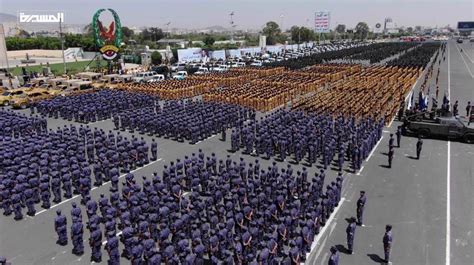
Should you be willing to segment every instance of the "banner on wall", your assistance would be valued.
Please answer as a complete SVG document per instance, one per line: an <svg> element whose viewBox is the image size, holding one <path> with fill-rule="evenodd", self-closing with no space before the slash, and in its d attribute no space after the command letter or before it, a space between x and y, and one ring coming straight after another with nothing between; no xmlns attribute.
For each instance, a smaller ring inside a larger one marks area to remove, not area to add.
<svg viewBox="0 0 474 265"><path fill-rule="evenodd" d="M240 50L238 49L233 49L231 50L227 50L229 58L230 57L234 57L241 58L242 55Z"/></svg>
<svg viewBox="0 0 474 265"><path fill-rule="evenodd" d="M226 54L225 50L215 50L217 51L212 51L208 52L210 53L210 58L214 59L215 60L221 60L219 59L225 60L226 58Z"/></svg>
<svg viewBox="0 0 474 265"><path fill-rule="evenodd" d="M178 61L186 62L195 61L200 61L204 59L202 58L208 57L206 51L202 52L204 51L200 48L189 48L187 49L178 49Z"/></svg>

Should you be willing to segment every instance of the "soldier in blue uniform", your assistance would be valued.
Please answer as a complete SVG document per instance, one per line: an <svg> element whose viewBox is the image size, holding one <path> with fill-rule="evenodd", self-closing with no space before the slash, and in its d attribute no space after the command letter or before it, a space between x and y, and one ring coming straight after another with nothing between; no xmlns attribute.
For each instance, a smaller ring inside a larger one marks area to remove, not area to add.
<svg viewBox="0 0 474 265"><path fill-rule="evenodd" d="M357 202L357 224L361 226L363 226L363 218L364 210L366 202L366 198L365 191L360 191L360 196Z"/></svg>
<svg viewBox="0 0 474 265"><path fill-rule="evenodd" d="M21 196L17 190L13 188L12 192L12 196L11 198L13 207L14 217L15 220L19 220L23 219L23 216L21 202Z"/></svg>
<svg viewBox="0 0 474 265"><path fill-rule="evenodd" d="M51 204L50 201L49 181L49 178L48 177L47 181L41 181L40 186L40 195L42 203L41 207L45 209L49 209Z"/></svg>
<svg viewBox="0 0 474 265"><path fill-rule="evenodd" d="M64 197L68 199L72 197L72 188L71 175L67 172L63 174L62 175L61 179L62 178L63 187L64 193L65 191Z"/></svg>
<svg viewBox="0 0 474 265"><path fill-rule="evenodd" d="M389 144L389 149L393 149L394 147L394 140L392 132L390 135Z"/></svg>
<svg viewBox="0 0 474 265"><path fill-rule="evenodd" d="M347 229L346 227L347 243L349 254L353 254L353 245L355 233L356 225L356 218L352 217L351 217Z"/></svg>
<svg viewBox="0 0 474 265"><path fill-rule="evenodd" d="M95 224L91 224L90 229L90 233L89 244L91 248L92 252L90 261L100 263L102 260L101 245L102 247L102 232L100 228L100 227Z"/></svg>
<svg viewBox="0 0 474 265"><path fill-rule="evenodd" d="M396 134L397 142L397 146L398 148L402 147L400 145L402 133L402 126L398 126L397 129Z"/></svg>
<svg viewBox="0 0 474 265"><path fill-rule="evenodd" d="M24 191L26 203L27 209L27 215L32 216L34 216L36 212L35 207L35 199L33 196L33 191L32 189L28 187L25 191L25 193Z"/></svg>
<svg viewBox="0 0 474 265"><path fill-rule="evenodd" d="M419 159L420 157L420 155L422 150L423 140L422 142L421 137L418 137L418 140L416 144L416 158Z"/></svg>
<svg viewBox="0 0 474 265"><path fill-rule="evenodd" d="M157 160L157 156L158 148L157 144L154 138L152 139L151 148L151 159L152 161L156 161Z"/></svg>
<svg viewBox="0 0 474 265"><path fill-rule="evenodd" d="M68 241L67 236L67 220L65 216L61 214L61 210L58 210L56 211L57 215L55 218L55 231L56 231L58 235L58 240L55 242L58 244L63 246L67 245Z"/></svg>
<svg viewBox="0 0 474 265"><path fill-rule="evenodd" d="M132 256L132 261L131 259L132 265L139 265L143 264L143 257L142 259L143 251L143 246L141 242L136 238L133 239Z"/></svg>
<svg viewBox="0 0 474 265"><path fill-rule="evenodd" d="M388 153L388 168L391 168L392 166L392 162L394 154L394 152L393 148L390 148L389 152Z"/></svg>
<svg viewBox="0 0 474 265"><path fill-rule="evenodd" d="M109 255L108 264L109 265L119 265L120 263L119 243L119 241L115 234L116 233L110 232L108 233L107 234L107 241L105 245L105 248Z"/></svg>
<svg viewBox="0 0 474 265"><path fill-rule="evenodd" d="M12 211L11 207L11 203L10 192L6 185L1 184L0 187L0 192L1 202L3 210L4 210L3 215L7 216L11 215Z"/></svg>
<svg viewBox="0 0 474 265"><path fill-rule="evenodd" d="M390 264L390 256L392 241L393 241L392 234L392 226L390 225L386 225L386 231L383 238L384 254L384 262L388 264Z"/></svg>
<svg viewBox="0 0 474 265"><path fill-rule="evenodd" d="M339 263L339 254L336 247L333 246L330 248L331 254L328 261L328 265L338 265Z"/></svg>
<svg viewBox="0 0 474 265"><path fill-rule="evenodd" d="M73 223L71 227L71 236L73 247L72 253L76 255L81 255L84 253L83 236L83 227L82 220L80 219L73 220Z"/></svg>

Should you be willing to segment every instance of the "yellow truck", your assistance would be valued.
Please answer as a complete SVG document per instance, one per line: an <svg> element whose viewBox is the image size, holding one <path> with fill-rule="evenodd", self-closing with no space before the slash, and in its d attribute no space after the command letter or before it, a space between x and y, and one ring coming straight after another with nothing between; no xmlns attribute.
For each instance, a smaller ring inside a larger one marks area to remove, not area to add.
<svg viewBox="0 0 474 265"><path fill-rule="evenodd" d="M12 107L15 108L19 108L24 109L28 107L33 103L53 97L54 96L50 94L47 89L39 88L35 89L33 89L26 92L13 98L11 102Z"/></svg>
<svg viewBox="0 0 474 265"><path fill-rule="evenodd" d="M32 89L29 87L23 87L14 89L10 90L4 90L0 96L0 105L7 106L11 104L11 101L16 97L25 94L25 92L29 91Z"/></svg>

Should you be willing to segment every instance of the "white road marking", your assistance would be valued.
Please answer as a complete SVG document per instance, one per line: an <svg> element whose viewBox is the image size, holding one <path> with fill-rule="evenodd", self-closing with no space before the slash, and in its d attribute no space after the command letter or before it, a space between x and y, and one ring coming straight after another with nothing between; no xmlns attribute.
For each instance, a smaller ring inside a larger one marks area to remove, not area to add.
<svg viewBox="0 0 474 265"><path fill-rule="evenodd" d="M327 221L326 220L326 225L321 229L318 235L316 235L311 246L311 250L307 253L306 257L308 261L308 259L322 237L329 226L335 227L337 222L331 223L335 217L335 216L341 207L345 200L345 197L342 197L339 203L339 204L334 210ZM314 258L316 260L322 250L321 246ZM325 239L321 245L322 247L326 241ZM335 228L331 228L332 230ZM331 224L331 225L328 224L332 223ZM328 238L327 236L326 239Z"/></svg>
<svg viewBox="0 0 474 265"><path fill-rule="evenodd" d="M455 45L467 69L468 70L471 77L472 78L474 78L474 75L470 69L465 59L464 58L464 57L460 51L459 47L456 45ZM450 73L449 67L450 69L449 64L449 54L448 57L448 77L449 75L449 71ZM449 82L449 76L448 78L448 84ZM449 83L448 85L448 90L449 88Z"/></svg>
<svg viewBox="0 0 474 265"><path fill-rule="evenodd" d="M205 139L199 141L194 144L196 145L204 141L208 140L217 136L219 134L216 134L212 136Z"/></svg>
<svg viewBox="0 0 474 265"><path fill-rule="evenodd" d="M376 149L377 149L378 144L379 145L383 138L383 134L382 136L379 140L375 146L372 150L371 152L365 161L366 162L368 162L371 157Z"/></svg>
<svg viewBox="0 0 474 265"><path fill-rule="evenodd" d="M387 130L383 130L383 133L389 133L391 132Z"/></svg>
<svg viewBox="0 0 474 265"><path fill-rule="evenodd" d="M110 120L108 119L104 120L102 120L94 122L88 123L85 125L92 125L104 122Z"/></svg>
<svg viewBox="0 0 474 265"><path fill-rule="evenodd" d="M35 217L43 213L60 205L70 201L82 195L78 194L66 200L62 201L59 203L53 205L48 209L44 209L40 211L35 214ZM147 165L140 167L134 170L130 171L130 173L133 173L144 168L149 166L162 160L162 158L157 159L157 160L147 164ZM99 187L95 186L92 189L91 187L91 191L92 191L100 187L102 187L110 183L112 181L109 181L104 183L100 186ZM127 175L129 173L126 173L118 177L120 179Z"/></svg>
<svg viewBox="0 0 474 265"><path fill-rule="evenodd" d="M451 239L450 232L450 221L451 223L450 216L450 166L450 141L448 141L448 149L447 154L448 152L447 167L447 208L446 213L447 217L446 226L446 265L450 265L450 237Z"/></svg>
<svg viewBox="0 0 474 265"><path fill-rule="evenodd" d="M360 170L359 169L359 173L358 171L356 175L360 175L364 168L364 166L362 166Z"/></svg>
<svg viewBox="0 0 474 265"><path fill-rule="evenodd" d="M120 231L117 233L116 234L117 237L121 235L122 233L122 231ZM105 245L107 242L107 240L106 240L102 242L102 245Z"/></svg>
<svg viewBox="0 0 474 265"><path fill-rule="evenodd" d="M467 51L463 53L468 57L472 64L473 62L474 64L474 61L469 54L470 53L466 50Z"/></svg>
<svg viewBox="0 0 474 265"><path fill-rule="evenodd" d="M446 223L446 265L450 265L450 245L451 241L450 228L450 203L451 205L450 198L450 142L448 139L447 150L447 185L446 183L447 189L447 201L446 216L447 214ZM448 98L450 98L451 81L450 72L451 71L450 66L450 48L449 41L447 45L448 53Z"/></svg>
<svg viewBox="0 0 474 265"><path fill-rule="evenodd" d="M392 124L395 119L395 115L390 122L387 127L390 128Z"/></svg>

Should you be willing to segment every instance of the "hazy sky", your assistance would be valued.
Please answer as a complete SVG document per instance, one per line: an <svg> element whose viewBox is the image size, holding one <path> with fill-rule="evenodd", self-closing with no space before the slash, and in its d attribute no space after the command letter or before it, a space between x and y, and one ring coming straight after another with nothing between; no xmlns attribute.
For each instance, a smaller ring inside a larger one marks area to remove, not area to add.
<svg viewBox="0 0 474 265"><path fill-rule="evenodd" d="M235 11L234 19L238 29L259 29L266 21L273 20L287 28L293 25L301 25L312 26L315 11L326 10L331 12L331 29L338 23L345 24L349 27L354 27L357 22L364 21L372 27L378 22L383 22L385 17L391 17L398 26L412 26L416 25L429 26L443 26L449 24L454 27L459 20L474 20L474 0L311 0L157 0L153 1L149 0L0 0L0 12L15 14L20 10L61 10L65 12L65 22L73 24L85 24L90 22L93 14L97 9L111 7L115 9L119 15L124 26L154 26L163 27L166 22L171 21L171 27L188 28L201 28L209 26L218 25L229 27L229 12Z"/></svg>

